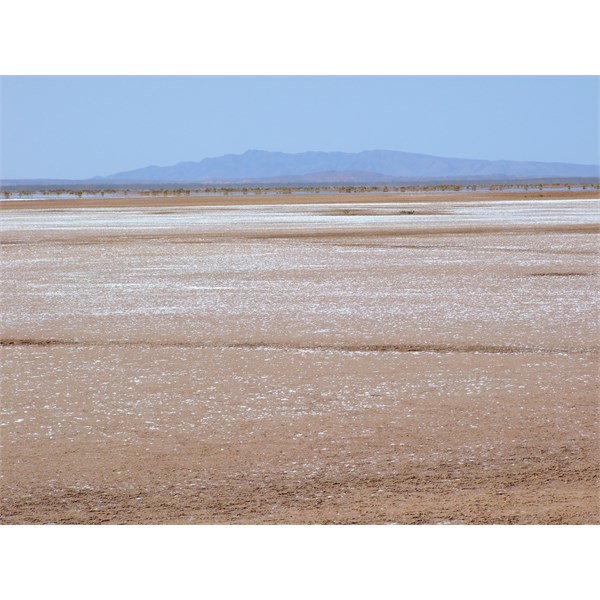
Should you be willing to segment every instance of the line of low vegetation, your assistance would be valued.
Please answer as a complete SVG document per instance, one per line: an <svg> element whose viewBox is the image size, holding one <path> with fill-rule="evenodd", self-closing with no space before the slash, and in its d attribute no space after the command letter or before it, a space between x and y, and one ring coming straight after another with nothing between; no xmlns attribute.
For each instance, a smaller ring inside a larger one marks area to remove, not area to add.
<svg viewBox="0 0 600 600"><path fill-rule="evenodd" d="M224 186L193 185L177 186L161 186L133 185L126 187L110 187L94 186L86 187L78 185L37 187L33 186L1 186L0 190L4 199L36 197L66 197L79 198L135 196L140 197L177 197L207 195L221 195L251 196L297 194L342 193L409 193L513 191L518 190L528 191L557 189L564 190L600 190L600 182L586 179L576 180L570 179L561 181L536 180L513 182L463 182L397 185L363 185L359 184L329 185L269 185L247 186L238 185Z"/></svg>

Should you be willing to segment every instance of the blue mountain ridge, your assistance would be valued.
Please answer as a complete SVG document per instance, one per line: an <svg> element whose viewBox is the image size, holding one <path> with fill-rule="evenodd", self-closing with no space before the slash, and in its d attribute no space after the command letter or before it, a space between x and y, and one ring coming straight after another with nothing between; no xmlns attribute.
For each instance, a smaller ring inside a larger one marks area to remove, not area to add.
<svg viewBox="0 0 600 600"><path fill-rule="evenodd" d="M499 161L440 157L429 155L387 150L373 150L356 153L311 151L299 153L288 153L257 150L249 150L242 154L228 154L220 157L206 158L198 162L182 162L175 165L162 167L154 165L94 179L99 182L105 180L147 182L194 182L256 180L273 178L293 182L295 177L305 182L311 174L318 174L320 180L339 180L342 173L350 180L370 180L396 178L414 179L494 177L504 177L508 179L555 177L599 177L600 166L563 163L533 162L503 160Z"/></svg>

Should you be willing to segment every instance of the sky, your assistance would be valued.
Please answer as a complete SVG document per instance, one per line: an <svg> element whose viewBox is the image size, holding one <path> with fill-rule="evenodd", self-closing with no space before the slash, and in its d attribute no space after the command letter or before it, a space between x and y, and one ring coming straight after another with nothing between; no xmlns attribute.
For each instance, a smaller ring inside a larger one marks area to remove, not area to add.
<svg viewBox="0 0 600 600"><path fill-rule="evenodd" d="M399 150L447 157L599 164L599 76L153 76L11 76L0 78L1 116L0 178L5 179L36 178L83 179L153 165L163 166L254 149L287 152L314 150L356 152L376 149Z"/></svg>

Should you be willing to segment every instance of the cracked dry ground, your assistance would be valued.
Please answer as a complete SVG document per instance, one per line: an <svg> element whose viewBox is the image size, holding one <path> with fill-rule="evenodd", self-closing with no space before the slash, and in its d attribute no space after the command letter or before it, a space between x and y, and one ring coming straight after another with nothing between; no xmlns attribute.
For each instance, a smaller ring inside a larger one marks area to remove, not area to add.
<svg viewBox="0 0 600 600"><path fill-rule="evenodd" d="M1 523L599 523L598 466L598 232L575 210L565 223L521 226L507 215L505 223L464 224L446 201L442 209L449 220L438 227L437 205L428 206L425 221L405 222L401 208L389 219L386 213L335 215L305 208L296 222L254 206L237 230L205 225L202 208L143 209L133 213L138 223L116 230L105 225L125 210L5 211L6 223L19 216L19 227L4 229L2 241L2 480ZM151 228L149 213L164 226Z"/></svg>

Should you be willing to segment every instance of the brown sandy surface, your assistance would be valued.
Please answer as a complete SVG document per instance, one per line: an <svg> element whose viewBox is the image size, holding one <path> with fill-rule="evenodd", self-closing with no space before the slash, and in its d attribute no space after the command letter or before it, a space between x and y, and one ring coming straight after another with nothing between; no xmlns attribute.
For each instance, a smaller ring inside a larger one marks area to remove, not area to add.
<svg viewBox="0 0 600 600"><path fill-rule="evenodd" d="M66 199L18 200L0 201L0 210L35 209L98 208L130 208L169 207L238 206L243 205L256 206L302 204L374 203L416 203L434 201L438 203L457 202L478 202L516 198L523 199L582 198L600 198L599 190L559 191L545 189L527 191L503 191L459 192L450 194L442 192L435 192L416 194L408 192L402 193L349 193L289 194L242 196L187 196L141 197L130 196L115 198L96 197L81 199Z"/></svg>
<svg viewBox="0 0 600 600"><path fill-rule="evenodd" d="M347 213L332 205L299 210L274 208L212 211L200 206L150 210L142 204L114 210L108 200L99 211L48 210L8 211L2 216L1 478L2 523L600 523L598 417L599 365L597 203L557 205L542 203L519 214L451 197L422 206L358 207Z"/></svg>

